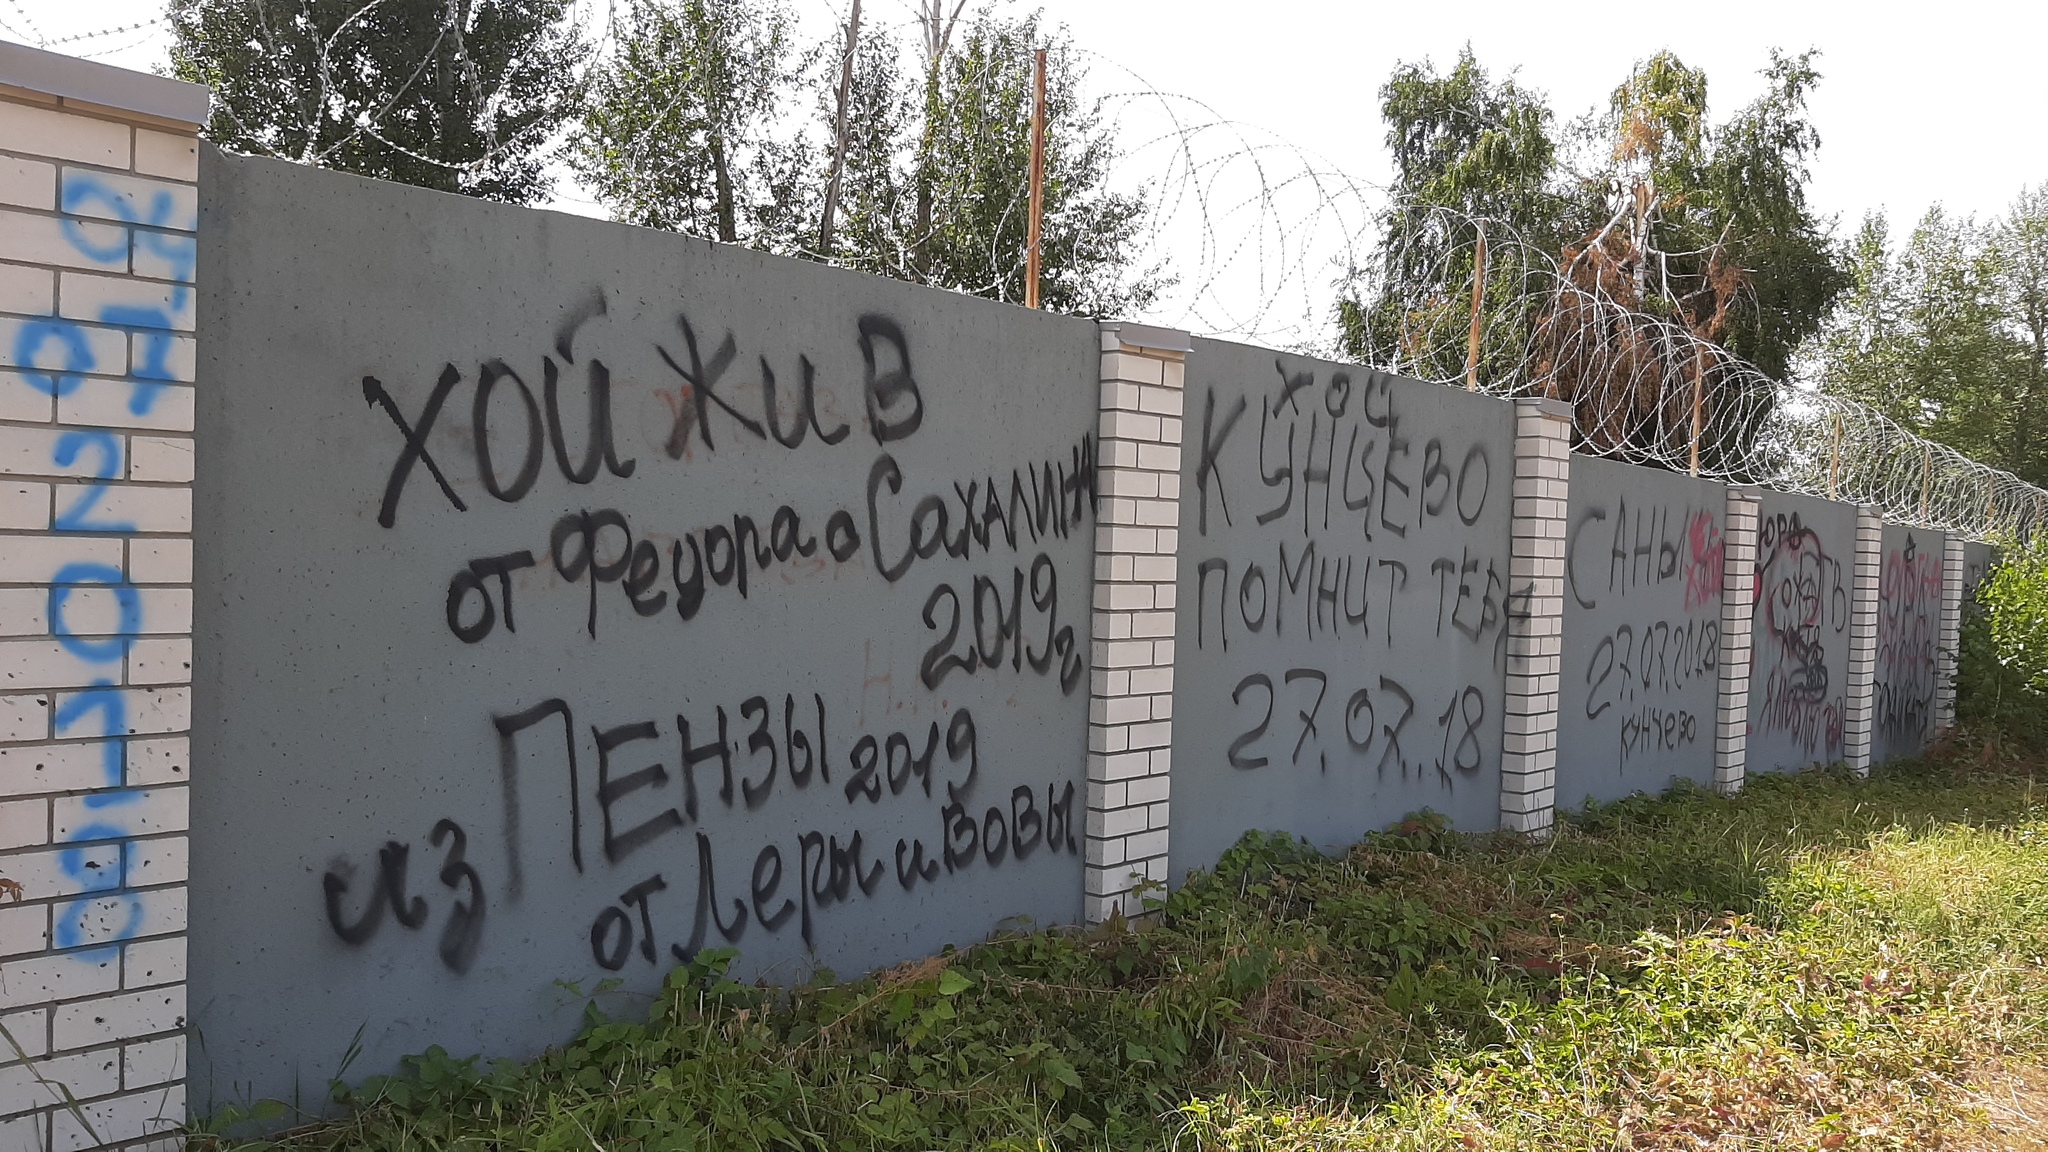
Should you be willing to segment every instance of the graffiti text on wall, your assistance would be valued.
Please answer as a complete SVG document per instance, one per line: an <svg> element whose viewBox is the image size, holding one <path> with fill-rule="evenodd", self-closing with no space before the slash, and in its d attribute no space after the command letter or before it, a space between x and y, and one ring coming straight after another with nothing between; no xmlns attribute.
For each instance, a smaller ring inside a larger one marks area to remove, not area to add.
<svg viewBox="0 0 2048 1152"><path fill-rule="evenodd" d="M1879 585L1875 687L1875 724L1893 754L1912 754L1906 746L1920 744L1929 734L1933 720L1936 654L1943 583L1941 551L1922 548L1922 538L1909 531L1901 547L1885 550Z"/></svg>
<svg viewBox="0 0 2048 1152"><path fill-rule="evenodd" d="M1412 672L1393 668L1362 675L1344 654L1428 644L1479 649L1497 665L1504 661L1507 617L1512 608L1505 558L1467 545L1437 553L1426 543L1472 527L1509 486L1483 442L1411 437L1389 376L1292 370L1276 360L1277 379L1233 395L1209 386L1189 419L1194 451L1195 600L1180 640L1220 659L1268 636L1301 654L1283 666L1250 668L1238 679L1228 701L1240 723L1223 756L1237 770L1371 771L1382 779L1429 779L1448 790L1498 759L1498 749L1484 735L1499 718L1501 696L1496 679L1420 689ZM1327 650L1323 661L1302 659Z"/></svg>
<svg viewBox="0 0 2048 1152"><path fill-rule="evenodd" d="M1845 686L1830 674L1825 641L1847 630L1850 613L1848 582L1841 559L1829 554L1820 537L1793 512L1760 517L1757 555L1756 610L1763 636L1753 656L1752 693L1761 679L1761 708L1753 713L1751 724L1765 731L1783 735L1805 756L1830 762L1843 754Z"/></svg>
<svg viewBox="0 0 2048 1152"><path fill-rule="evenodd" d="M171 284L134 281L135 296L103 302L96 327L57 317L21 322L15 330L13 356L29 386L57 399L103 384L90 375L128 376L126 410L135 417L151 416L174 373L175 328L191 326L196 222L165 188L139 197L90 172L65 170L58 227L83 266L125 274L132 256ZM124 809L141 801L142 792L125 786L131 695L122 685L129 649L145 625L143 597L121 568L83 556L62 562L49 576L48 623L64 652L88 667L87 687L61 697L53 718L57 738L102 737L103 787L82 800L95 816L70 831L58 865L82 895L55 910L51 943L84 963L105 964L112 946L139 933L145 920L147 894L132 891L124 869L87 844L118 841L122 860L135 856ZM137 527L102 510L111 480L122 474L122 438L109 431L70 429L53 440L51 463L68 472L88 461L86 481L61 494L51 524L53 532L128 535ZM111 633L79 632L71 622L77 603L111 594L117 621ZM112 329L134 349L132 364L101 363L93 337ZM76 217L110 215L127 226L115 232Z"/></svg>
<svg viewBox="0 0 2048 1152"><path fill-rule="evenodd" d="M1712 721L1686 705L1688 693L1714 681L1718 673L1723 541L1712 510L1635 502L1623 498L1615 507L1590 503L1571 526L1567 550L1567 588L1578 608L1589 613L1601 608L1602 634L1582 672L1571 672L1587 719L1611 725L1617 767L1625 771L1632 757L1673 753L1698 743ZM1609 629L1605 625L1618 611L1625 621Z"/></svg>
<svg viewBox="0 0 2048 1152"><path fill-rule="evenodd" d="M1070 696L1086 676L1085 587L1062 587L1053 550L1084 548L1095 499L1095 444L1085 434L1056 456L974 475L917 476L895 454L924 426L927 402L904 328L885 315L863 315L851 326L862 375L835 388L806 354L783 363L763 353L746 373L734 333L713 340L683 314L654 347L674 386L657 392L671 416L657 457L621 451L609 367L577 334L607 310L601 293L568 317L534 366L491 358L472 371L446 363L416 397L374 375L361 378L363 399L390 435L390 463L369 499L383 528L399 531L411 501L424 499L465 514L481 500L523 505L546 501L547 550L513 547L455 560L445 588L432 594L453 641L486 649L513 642L539 596L569 598L583 645L600 645L623 629L688 629L715 614L739 612L799 571L903 584L937 558L981 564L983 572L934 579L916 603L917 683L928 692L999 676L1042 677ZM580 927L600 968L688 959L710 943L791 932L813 947L818 918L840 905L969 881L977 874L1078 850L1081 814L1071 779L1015 781L1014 751L984 747L973 708L932 700L938 719L872 732L828 704L834 684L780 685L704 707L682 701L661 715L610 715L603 699L515 701L486 718L499 765L505 876L484 877L467 856L474 829L443 817L419 841L399 838L331 861L320 886L327 926L345 945L364 945L390 922L429 935L444 966L466 973L486 946L488 887L519 901L538 836L559 834L575 875L616 874L621 890ZM658 524L577 495L602 476L641 480L673 461L752 448L868 455L857 502L675 512ZM796 805L784 834L748 841L727 820ZM467 415L466 436L434 440L435 428ZM515 577L530 569L548 577L515 594ZM537 794L558 807L526 826ZM844 395L860 397L855 416L840 413ZM433 859L414 877L415 852Z"/></svg>

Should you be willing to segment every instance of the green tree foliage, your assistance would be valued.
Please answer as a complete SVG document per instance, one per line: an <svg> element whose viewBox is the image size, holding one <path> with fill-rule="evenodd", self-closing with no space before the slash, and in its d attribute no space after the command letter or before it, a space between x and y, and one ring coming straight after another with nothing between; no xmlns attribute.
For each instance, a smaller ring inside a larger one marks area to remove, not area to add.
<svg viewBox="0 0 2048 1152"><path fill-rule="evenodd" d="M1396 170L1375 265L1339 302L1340 343L1348 356L1386 364L1403 358L1401 344L1442 344L1414 339L1417 328L1467 325L1470 312L1459 289L1471 280L1477 248L1477 230L1461 219L1482 217L1510 229L1540 249L1554 252L1575 233L1573 206L1560 192L1556 176L1558 148L1552 133L1554 116L1541 97L1507 77L1492 79L1467 46L1449 72L1439 74L1430 62L1401 64L1380 91L1387 143ZM1516 269L1503 266L1492 270L1486 299L1495 302L1486 331L1506 336L1527 311ZM1422 300L1427 316L1410 312Z"/></svg>
<svg viewBox="0 0 2048 1152"><path fill-rule="evenodd" d="M1824 390L1868 403L1905 427L2037 483L2048 479L2048 456L2032 435L2048 416L2041 331L2048 330L2048 210L2048 197L2024 194L2005 218L1986 226L1933 208L1895 251L1882 216L1869 217L1850 246L1851 287L1825 325L1802 352L1803 371Z"/></svg>
<svg viewBox="0 0 2048 1152"><path fill-rule="evenodd" d="M593 82L588 111L568 156L577 173L621 221L789 251L820 193L809 179L811 152L803 138L779 139L775 134L778 101L802 75L792 61L791 15L777 0L633 0L619 29L619 49Z"/></svg>
<svg viewBox="0 0 2048 1152"><path fill-rule="evenodd" d="M2002 738L2034 751L2048 749L2048 541L2037 539L2028 545L2009 545L1978 587L1974 604L1965 605L1957 675L1957 718L1967 729L1987 738Z"/></svg>
<svg viewBox="0 0 2048 1152"><path fill-rule="evenodd" d="M945 4L926 14L945 26L919 46L920 71L906 67L903 45L885 28L863 25L849 95L849 138L831 253L813 252L833 148L841 38L802 48L792 42L792 19L780 0L634 0L620 31L620 49L594 82L588 113L569 155L579 174L619 219L777 251L815 255L869 272L1014 302L1023 299L1034 49L1049 48L1048 111L1041 302L1052 310L1102 315L1141 308L1156 293L1157 277L1132 271L1144 199L1105 187L1114 144L1080 89L1085 76L1066 35L1045 30L1036 15L1010 19L985 11L954 29Z"/></svg>
<svg viewBox="0 0 2048 1152"><path fill-rule="evenodd" d="M578 68L588 51L566 20L567 0L170 0L173 74L212 87L216 100L204 135L224 147L494 200L527 203L546 195L545 169L550 140L575 108Z"/></svg>
<svg viewBox="0 0 2048 1152"><path fill-rule="evenodd" d="M1396 174L1391 212L1371 290L1358 283L1340 309L1343 346L1351 356L1386 355L1396 328L1419 346L1463 343L1412 336L1416 329L1469 324L1473 239L1428 213L1442 207L1502 224L1564 265L1575 281L1725 345L1776 376L1784 374L1794 348L1818 327L1847 278L1835 263L1827 225L1806 206L1807 163L1820 142L1805 112L1808 94L1818 79L1811 55L1770 57L1767 93L1717 127L1709 119L1707 76L1667 52L1649 58L1616 88L1606 114L1577 120L1561 142L1543 97L1506 78L1492 80L1467 49L1446 74L1425 63L1401 65L1380 92ZM1543 305L1508 273L1489 269L1485 327L1524 322ZM1423 301L1430 315L1387 315L1395 301Z"/></svg>
<svg viewBox="0 0 2048 1152"><path fill-rule="evenodd" d="M2042 448L2029 442L2029 431L2043 426L2048 400L2048 182L2022 192L1993 235L1994 275L2005 328L2019 340L2023 364L2006 378L2013 400L2006 406L2010 419L2003 456L2010 471L2022 472L2035 483L2048 483L2048 461L2044 461Z"/></svg>
<svg viewBox="0 0 2048 1152"><path fill-rule="evenodd" d="M923 282L1003 300L1023 299L1035 47L1048 47L1047 140L1043 201L1041 304L1050 310L1093 315L1124 313L1145 307L1156 290L1149 277L1126 277L1144 209L1142 199L1110 191L1104 186L1114 150L1096 111L1078 92L1082 75L1066 35L1046 36L1036 14L1010 20L983 12L939 63L914 160L917 181L931 188L930 231L911 237L925 264Z"/></svg>
<svg viewBox="0 0 2048 1152"><path fill-rule="evenodd" d="M1718 127L1710 127L1707 76L1665 51L1642 63L1614 93L1604 126L1609 159L1580 176L1581 189L1609 213L1598 237L1608 237L1607 252L1633 283L1622 302L1679 322L1694 333L1723 344L1773 377L1783 377L1799 344L1819 327L1848 278L1836 263L1827 225L1806 205L1807 164L1820 142L1807 116L1807 96L1819 79L1811 52L1788 57L1773 50L1763 95Z"/></svg>
<svg viewBox="0 0 2048 1152"><path fill-rule="evenodd" d="M914 193L903 153L919 124L914 82L902 67L902 47L885 29L864 27L857 51L848 100L848 139L833 249L821 255L832 262L875 274L910 280L916 275L904 222L909 220ZM829 134L835 124L835 93L822 87L816 98L818 126Z"/></svg>

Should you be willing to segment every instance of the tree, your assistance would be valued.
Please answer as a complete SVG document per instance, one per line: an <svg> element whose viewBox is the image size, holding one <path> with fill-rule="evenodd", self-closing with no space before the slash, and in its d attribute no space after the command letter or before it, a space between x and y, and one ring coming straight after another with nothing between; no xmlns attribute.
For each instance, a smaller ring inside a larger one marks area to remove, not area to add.
<svg viewBox="0 0 2048 1152"><path fill-rule="evenodd" d="M1533 241L1553 248L1566 237L1554 234L1569 212L1552 184L1557 147L1551 133L1554 116L1540 94L1521 87L1511 76L1492 81L1467 46L1450 72L1439 77L1430 63L1401 64L1380 91L1387 143L1397 170L1387 224L1390 237L1412 229L1429 208L1449 208L1468 216L1485 217L1511 226Z"/></svg>
<svg viewBox="0 0 2048 1152"><path fill-rule="evenodd" d="M902 68L901 45L882 28L865 27L856 52L848 102L848 146L843 169L839 214L832 251L820 253L823 259L862 271L902 279L917 279L910 247L912 194L907 147L918 126L918 104L913 84ZM820 125L836 122L836 107L828 92L819 92L817 116Z"/></svg>
<svg viewBox="0 0 2048 1152"><path fill-rule="evenodd" d="M205 136L224 147L494 200L529 203L547 193L547 145L576 106L578 68L588 52L567 20L568 0L170 0L173 74L212 87L216 98Z"/></svg>
<svg viewBox="0 0 2048 1152"><path fill-rule="evenodd" d="M1666 51L1641 62L1615 90L1606 112L1574 121L1560 143L1541 95L1487 75L1468 51L1442 76L1427 64L1398 67L1380 93L1397 175L1378 265L1356 275L1338 310L1345 353L1444 379L1534 379L1581 406L1581 430L1615 448L1636 435L1635 426L1660 428L1666 452L1690 437L1690 395L1698 388L1712 406L1712 365L1665 324L1732 351L1774 377L1785 374L1793 348L1818 328L1847 279L1835 262L1827 223L1806 206L1807 161L1820 142L1806 117L1806 96L1818 79L1811 55L1771 55L1768 92L1717 129L1710 125L1707 76ZM1484 277L1475 276L1483 232L1494 231ZM1511 233L1527 247L1503 246L1501 233Z"/></svg>
<svg viewBox="0 0 2048 1152"><path fill-rule="evenodd" d="M1023 299L1035 48L1048 47L1047 116L1040 301L1049 310L1090 315L1120 314L1144 308L1157 293L1157 277L1151 273L1128 274L1144 211L1142 195L1119 194L1104 187L1114 145L1099 123L1099 110L1080 96L1081 73L1065 35L1044 36L1037 14L1008 20L984 12L967 28L960 44L943 57L925 109L913 179L921 194L917 220L930 226L912 233L913 275L923 282L1002 300ZM921 201L929 188L929 217Z"/></svg>
<svg viewBox="0 0 2048 1152"><path fill-rule="evenodd" d="M2029 301L2041 298L2040 252L2030 250L2030 230L2040 227L2036 199L2024 193L2007 218L1988 227L1932 208L1897 252L1889 250L1883 217L1867 219L1852 249L1853 284L1823 329L1801 355L1807 372L1823 390L1867 403L1907 429L2035 482L2048 478L2048 455L2033 443L2032 433L2048 419L2048 390L2040 386L2041 356L2028 317Z"/></svg>
<svg viewBox="0 0 2048 1152"><path fill-rule="evenodd" d="M1540 251L1554 252L1571 233L1572 207L1555 186L1557 146L1551 133L1553 117L1541 94L1522 88L1511 76L1493 81L1467 46L1449 72L1439 75L1429 62L1400 64L1379 93L1396 174L1373 268L1356 275L1339 302L1340 347L1346 355L1373 363L1403 363L1434 375L1455 376L1459 366L1448 362L1422 369L1416 362L1436 350L1464 361L1467 351L1460 339L1472 323L1467 296L1479 251L1479 218L1492 222L1496 249L1513 233ZM1492 350L1513 362L1528 309L1525 285L1512 261L1489 262L1489 283L1480 301Z"/></svg>
<svg viewBox="0 0 2048 1152"><path fill-rule="evenodd" d="M2013 419L2003 455L2012 471L2021 472L2037 484L2048 481L2048 445L2036 446L2029 443L2029 433L2043 426L2042 418L2027 419L2048 407L2048 182L2031 189L2023 190L1993 236L1996 286L2006 324L2019 335L2023 346L2023 366L2011 380L2022 394L2008 409Z"/></svg>
<svg viewBox="0 0 2048 1152"><path fill-rule="evenodd" d="M801 81L801 69L792 65L789 12L776 0L632 0L620 32L618 54L594 80L587 113L569 153L572 166L619 220L786 251L794 248L818 192L809 183L810 150L804 138L776 139L774 132L780 95Z"/></svg>
<svg viewBox="0 0 2048 1152"><path fill-rule="evenodd" d="M1717 130L1708 128L1707 77L1666 51L1643 62L1612 96L1608 121L1612 161L1583 178L1608 211L1608 224L1577 247L1573 257L1602 256L1626 271L1634 289L1622 294L1621 303L1667 318L1739 355L1776 379L1786 375L1794 349L1818 328L1848 279L1835 260L1827 224L1806 206L1807 161L1820 145L1806 114L1807 95L1819 79L1811 52L1790 57L1772 50L1766 93Z"/></svg>

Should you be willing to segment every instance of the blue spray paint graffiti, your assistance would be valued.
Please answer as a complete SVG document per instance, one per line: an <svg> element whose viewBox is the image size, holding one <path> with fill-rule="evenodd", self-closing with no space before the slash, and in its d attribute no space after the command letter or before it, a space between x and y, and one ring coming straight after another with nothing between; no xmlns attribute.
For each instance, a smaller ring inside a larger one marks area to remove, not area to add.
<svg viewBox="0 0 2048 1152"><path fill-rule="evenodd" d="M62 565L49 579L49 628L66 652L90 666L107 669L55 709L54 730L56 737L102 735L104 788L85 797L82 806L105 814L68 832L59 867L83 895L58 909L53 926L54 947L67 950L96 945L73 954L87 963L103 963L116 945L140 932L145 916L143 895L124 890L127 858L134 853L131 827L118 818L121 807L138 802L143 794L127 785L128 698L120 684L122 668L143 625L143 597L118 566L80 560ZM177 218L178 206L171 192L142 185L140 196L92 174L67 172L60 209L67 214L111 216L134 228L105 243L84 223L68 215L62 219L63 234L75 250L97 265L126 267L132 248L138 271L173 281L166 299L102 305L99 322L119 330L138 347L127 408L136 416L148 415L175 374L170 361L176 320L192 307L196 238L148 229L195 229L196 220ZM122 441L110 431L66 431L52 446L53 464L71 470L90 454L94 464L76 499L54 514L53 531L125 535L137 531L134 524L95 513L121 469ZM54 318L23 323L16 334L14 357L29 384L56 398L73 394L97 365L89 332L71 320ZM110 590L117 610L112 635L78 635L68 615L75 594L87 589ZM44 364L37 359L54 347L56 364Z"/></svg>

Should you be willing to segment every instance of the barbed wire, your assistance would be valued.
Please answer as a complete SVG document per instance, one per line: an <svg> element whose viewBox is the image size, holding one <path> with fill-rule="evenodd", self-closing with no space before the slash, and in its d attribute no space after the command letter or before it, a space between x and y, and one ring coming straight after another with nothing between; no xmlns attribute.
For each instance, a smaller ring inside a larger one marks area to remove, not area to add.
<svg viewBox="0 0 2048 1152"><path fill-rule="evenodd" d="M2048 522L2048 492L1909 430L1863 402L1777 379L1685 327L1625 306L1595 283L1590 286L1503 224L1439 208L1425 210L1380 263L1362 277L1359 340L1374 366L1432 382L1506 397L1545 396L1571 403L1579 436L1577 451L1724 480L1877 507L1886 520L1982 539L2030 538Z"/></svg>
<svg viewBox="0 0 2048 1152"><path fill-rule="evenodd" d="M1385 187L1356 177L1271 130L1229 119L1199 99L1159 89L1114 59L1076 46L1075 52L1117 73L1119 87L1095 101L1120 152L1111 177L1147 193L1135 267L1166 270L1166 287L1143 318L1196 332L1333 357L1348 351L1377 368L1503 397L1549 396L1572 404L1582 452L1744 484L1877 506L1886 519L1981 539L2028 537L2048 525L2048 492L1912 432L1864 403L1775 378L1683 326L1628 306L1498 221L1396 203ZM576 86L584 92L618 40L613 0L576 0L577 24L594 36ZM505 140L467 164L415 158L451 168L475 170L518 141ZM150 24L66 38L81 40L154 26Z"/></svg>

